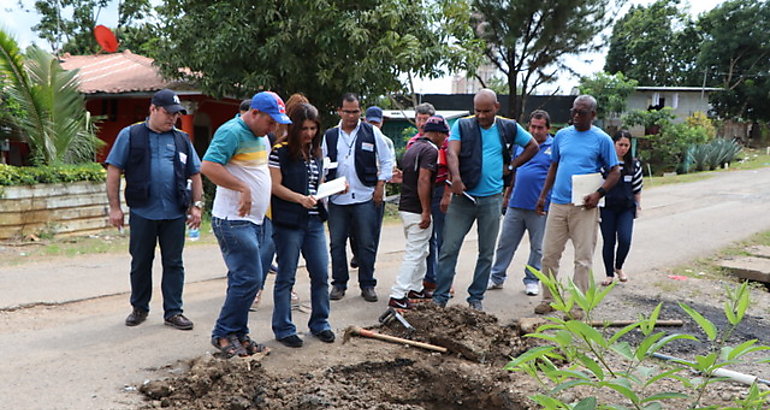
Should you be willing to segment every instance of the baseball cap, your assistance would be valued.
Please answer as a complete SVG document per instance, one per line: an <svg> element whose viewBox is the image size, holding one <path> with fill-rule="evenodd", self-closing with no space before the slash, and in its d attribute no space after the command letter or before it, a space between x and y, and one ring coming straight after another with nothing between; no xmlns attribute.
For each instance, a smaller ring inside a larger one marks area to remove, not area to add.
<svg viewBox="0 0 770 410"><path fill-rule="evenodd" d="M373 106L366 109L365 115L366 121L370 122L374 122L383 123L383 112L381 108L376 106Z"/></svg>
<svg viewBox="0 0 770 410"><path fill-rule="evenodd" d="M449 127L445 119L442 116L437 115L429 117L423 128L423 133L432 132L437 132L447 134L449 133Z"/></svg>
<svg viewBox="0 0 770 410"><path fill-rule="evenodd" d="M252 98L250 107L257 110L268 114L277 122L281 124L291 124L292 122L286 114L286 110L284 102L276 93L268 91L255 94Z"/></svg>
<svg viewBox="0 0 770 410"><path fill-rule="evenodd" d="M169 89L162 89L154 94L151 100L151 104L159 107L163 107L167 111L172 114L180 112L184 115L188 114L185 109L181 104L181 102L177 94L173 91Z"/></svg>

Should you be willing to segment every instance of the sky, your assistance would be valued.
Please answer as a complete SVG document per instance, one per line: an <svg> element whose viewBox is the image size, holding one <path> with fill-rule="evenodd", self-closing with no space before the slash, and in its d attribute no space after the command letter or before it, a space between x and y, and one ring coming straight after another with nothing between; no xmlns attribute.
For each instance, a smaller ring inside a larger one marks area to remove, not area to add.
<svg viewBox="0 0 770 410"><path fill-rule="evenodd" d="M38 38L31 28L39 22L39 16L35 13L33 8L34 0L0 0L0 15L2 15L0 26L15 38L23 49L34 42L46 49L48 44ZM560 79L554 84L542 86L537 92L541 93L550 93L559 88L561 94L567 94L578 85L580 76L588 76L602 70L607 52L606 46L599 52L566 57L565 61L578 73L577 78L565 72L559 74ZM432 80L422 80L418 79L415 83L415 91L419 93L451 93L451 75L443 78ZM687 0L681 2L689 7L691 15L696 16L705 11L710 10L725 0L690 0L689 5ZM117 0L113 0L109 7L102 11L97 23L110 27L117 26ZM648 5L655 0L630 0L618 16L622 16L631 5ZM612 31L610 26L608 32Z"/></svg>

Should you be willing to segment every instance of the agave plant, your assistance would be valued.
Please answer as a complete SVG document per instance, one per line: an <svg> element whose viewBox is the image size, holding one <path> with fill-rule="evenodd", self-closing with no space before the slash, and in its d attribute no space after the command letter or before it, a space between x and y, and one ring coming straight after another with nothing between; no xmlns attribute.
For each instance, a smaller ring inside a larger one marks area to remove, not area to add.
<svg viewBox="0 0 770 410"><path fill-rule="evenodd" d="M5 76L8 98L17 104L22 115L13 116L13 120L26 136L33 152L33 162L38 165L76 163L93 160L95 150L102 143L95 135L95 129L89 114L85 109L84 99L78 90L77 71L64 71L56 57L35 46L28 47L25 55L21 53L15 40L4 31L0 29L0 75Z"/></svg>

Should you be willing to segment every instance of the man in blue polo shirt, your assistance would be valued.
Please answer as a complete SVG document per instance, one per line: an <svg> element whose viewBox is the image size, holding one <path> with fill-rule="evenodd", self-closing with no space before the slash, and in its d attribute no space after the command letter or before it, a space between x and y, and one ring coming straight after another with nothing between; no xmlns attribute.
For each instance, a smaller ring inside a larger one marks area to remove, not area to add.
<svg viewBox="0 0 770 410"><path fill-rule="evenodd" d="M503 222L495 255L495 261L492 267L488 289L502 289L506 276L506 271L526 230L529 234L530 250L528 265L540 271L542 256L542 244L545 228L546 216L534 212L552 160L551 155L552 137L549 133L550 119L548 112L537 110L531 113L529 120L529 131L539 145L539 151L533 158L516 170L512 185L507 188L505 198L510 198ZM526 294L530 296L539 294L539 280L525 266L523 279ZM517 155L524 151L518 147Z"/></svg>
<svg viewBox="0 0 770 410"><path fill-rule="evenodd" d="M202 202L202 182L200 174L201 163L187 135L176 129L174 125L181 115L186 113L177 95L167 88L157 92L152 98L147 121L121 129L107 159L107 188L110 223L121 230L125 222L119 199L120 177L124 172L126 182L125 197L130 210L130 237L129 248L131 256L131 293L130 300L133 310L124 322L128 326L135 326L145 321L149 313L152 290L152 268L157 242L160 246L163 270L161 287L162 291L165 324L181 330L191 330L194 324L182 314L182 295L184 280L183 254L185 222L195 229L200 225ZM188 179L191 180L191 193L187 189Z"/></svg>
<svg viewBox="0 0 770 410"><path fill-rule="evenodd" d="M598 233L599 212L597 205L602 196L616 184L620 175L618 161L612 140L604 131L592 125L596 116L597 106L595 98L589 95L580 95L574 101L570 112L574 126L559 130L554 138L552 149L552 162L536 208L539 213L544 214L547 195L551 191L551 202L548 213L543 248L542 273L557 278L560 260L567 240L571 240L575 249L573 281L583 293L588 289L590 272L593 264L593 256ZM609 170L608 174L602 185L594 192L584 196L582 205L575 205L572 200L572 188L573 176L599 172L603 168ZM545 314L554 310L550 304L553 298L548 288L544 288L542 301L535 309L536 314ZM585 313L576 305L570 314L573 319L581 319Z"/></svg>
<svg viewBox="0 0 770 410"><path fill-rule="evenodd" d="M478 240L478 255L472 283L468 289L469 296L467 300L470 308L483 311L482 300L487 287L499 225L504 176L533 157L538 152L538 145L528 132L514 121L496 116L500 106L495 93L489 89L482 89L473 97L475 116L458 120L451 129L447 153L447 160L450 173L452 197L449 204L442 200L442 208L447 209L444 234L444 241L440 250L437 277L437 286L433 296L433 302L440 306L446 306L454 277L457 260L462 244L473 223L477 222ZM524 147L524 153L512 159L513 145Z"/></svg>

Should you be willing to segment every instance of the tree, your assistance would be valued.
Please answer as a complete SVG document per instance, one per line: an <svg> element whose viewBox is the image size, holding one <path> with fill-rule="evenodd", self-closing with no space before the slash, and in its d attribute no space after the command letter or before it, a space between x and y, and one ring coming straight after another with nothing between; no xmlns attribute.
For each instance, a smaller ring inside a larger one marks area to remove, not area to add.
<svg viewBox="0 0 770 410"><path fill-rule="evenodd" d="M698 69L696 64L701 41L700 34L686 12L682 10L679 0L659 0L648 6L634 6L614 25L604 70L612 74L620 72L644 85L667 86L699 85L703 75Z"/></svg>
<svg viewBox="0 0 770 410"><path fill-rule="evenodd" d="M162 24L160 28L163 35L157 62L167 77L183 77L211 95L244 97L263 89L270 89L284 96L301 91L316 105L328 112L339 106L338 96L347 91L356 92L371 100L382 94L403 91L410 76L436 78L450 70L464 67L471 53L450 38L445 28L454 23L445 18L445 14L468 13L458 1L360 0L312 1L307 0L263 1L224 0L213 4L206 0L168 0L160 11Z"/></svg>
<svg viewBox="0 0 770 410"><path fill-rule="evenodd" d="M18 113L11 118L15 124L27 137L33 152L33 162L37 165L46 165L92 161L96 149L101 142L94 134L93 125L85 108L84 98L78 91L77 71L64 71L54 56L35 46L28 47L26 55L21 54L15 41L0 29L0 76L7 79L7 97L18 109Z"/></svg>
<svg viewBox="0 0 770 410"><path fill-rule="evenodd" d="M581 94L589 94L596 98L598 107L597 117L600 119L607 119L613 116L613 114L618 115L625 111L627 99L633 92L637 84L636 80L626 78L623 73L609 74L602 72L594 74L592 77L582 77L579 89Z"/></svg>
<svg viewBox="0 0 770 410"><path fill-rule="evenodd" d="M599 50L601 43L601 32L613 16L609 0L549 0L537 1L472 0L473 13L468 22L475 29L474 36L484 42L484 54L506 77L509 88L510 115L514 118L521 118L526 99L538 86L555 81L559 70L574 72L563 60L564 56Z"/></svg>
<svg viewBox="0 0 770 410"><path fill-rule="evenodd" d="M53 53L69 53L78 55L98 53L101 49L93 35L93 30L97 23L100 13L115 0L36 0L34 6L36 11L40 16L40 22L32 28L40 38L48 42ZM119 40L121 49L130 49L141 52L152 50L144 44L153 40L152 26L140 21L151 13L150 0L118 0L118 24L114 30ZM66 10L73 12L71 18L66 18L61 11Z"/></svg>
<svg viewBox="0 0 770 410"><path fill-rule="evenodd" d="M724 3L700 17L698 24L704 33L704 40L698 60L708 71L708 79L711 84L722 87L722 91L712 94L711 101L715 111L720 117L754 120L770 120L770 39L767 35L770 30L770 2L754 0L732 0Z"/></svg>

